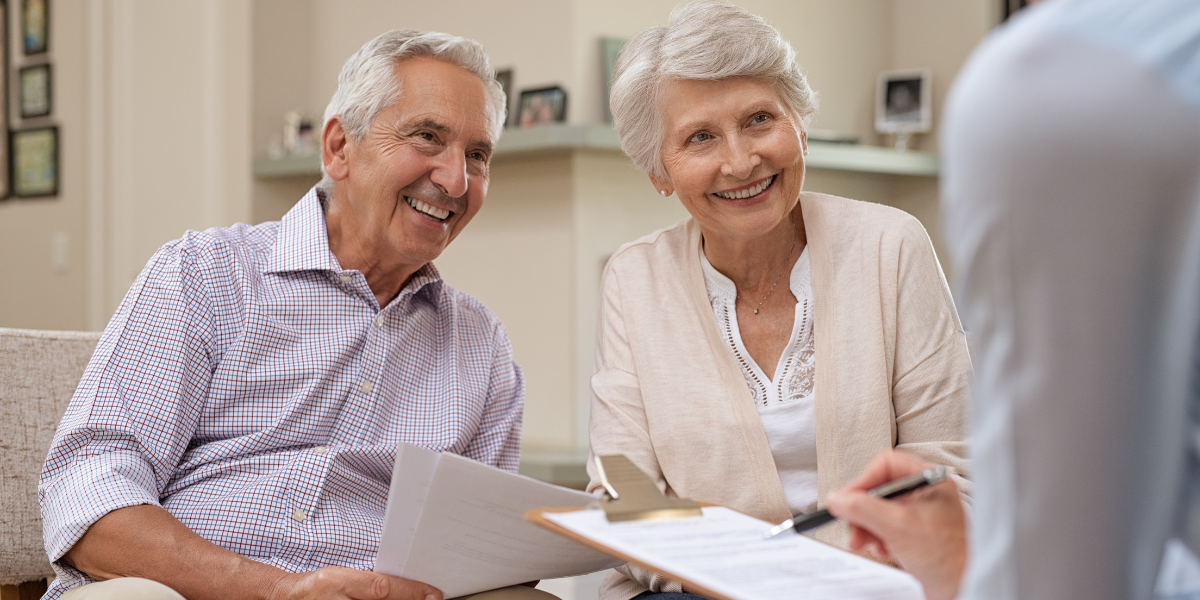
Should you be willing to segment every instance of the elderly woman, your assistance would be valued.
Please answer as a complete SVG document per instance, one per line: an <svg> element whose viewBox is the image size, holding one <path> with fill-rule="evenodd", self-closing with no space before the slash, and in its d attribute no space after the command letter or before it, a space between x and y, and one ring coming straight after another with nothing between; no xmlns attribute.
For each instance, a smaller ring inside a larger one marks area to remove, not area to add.
<svg viewBox="0 0 1200 600"><path fill-rule="evenodd" d="M928 236L916 218L892 208L802 190L807 150L806 124L817 104L787 42L763 20L725 2L701 1L679 8L667 26L651 28L632 38L618 60L611 105L623 148L663 196L677 195L692 218L622 247L609 262L603 278L590 438L594 455L626 454L668 494L725 505L773 523L822 505L826 494L847 484L882 450L897 448L964 474L964 429L970 367L965 337ZM605 583L604 598L624 600L645 592L678 591L678 585L626 565ZM846 528L837 524L818 531L817 538L846 547ZM601 486L593 467L590 490Z"/></svg>

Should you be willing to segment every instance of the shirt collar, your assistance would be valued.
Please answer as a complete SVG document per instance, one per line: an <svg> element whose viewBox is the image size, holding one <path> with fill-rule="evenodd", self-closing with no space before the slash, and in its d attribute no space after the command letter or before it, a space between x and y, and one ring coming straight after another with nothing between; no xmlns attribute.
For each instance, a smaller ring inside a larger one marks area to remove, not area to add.
<svg viewBox="0 0 1200 600"><path fill-rule="evenodd" d="M266 272L273 273L296 271L341 271L340 265L330 249L324 213L318 188L314 187L291 209L282 218L277 239L273 245Z"/></svg>
<svg viewBox="0 0 1200 600"><path fill-rule="evenodd" d="M700 251L701 266L710 291L715 291L725 296L729 299L736 297L737 293L736 285L727 277L714 268L708 260L702 247ZM805 289L811 287L811 268L807 244L794 264L789 277L789 287L797 299L801 298Z"/></svg>
<svg viewBox="0 0 1200 600"><path fill-rule="evenodd" d="M266 272L275 273L302 271L330 271L340 274L343 270L329 246L327 229L322 200L323 192L314 186L281 220L278 236L273 246ZM397 300L408 295L417 296L425 287L429 288L424 295L435 305L439 305L443 281L437 269L431 261L416 271L397 296Z"/></svg>

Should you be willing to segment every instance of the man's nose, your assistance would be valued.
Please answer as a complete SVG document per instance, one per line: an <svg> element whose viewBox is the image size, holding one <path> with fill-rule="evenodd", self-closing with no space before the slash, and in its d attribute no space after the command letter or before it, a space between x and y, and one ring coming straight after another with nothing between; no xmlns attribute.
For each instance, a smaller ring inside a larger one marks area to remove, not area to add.
<svg viewBox="0 0 1200 600"><path fill-rule="evenodd" d="M721 171L723 175L745 180L750 176L754 168L761 163L761 158L750 144L735 134L727 138Z"/></svg>
<svg viewBox="0 0 1200 600"><path fill-rule="evenodd" d="M466 158L460 153L448 150L439 156L430 178L443 194L453 198L461 197L468 191L469 179L466 169Z"/></svg>

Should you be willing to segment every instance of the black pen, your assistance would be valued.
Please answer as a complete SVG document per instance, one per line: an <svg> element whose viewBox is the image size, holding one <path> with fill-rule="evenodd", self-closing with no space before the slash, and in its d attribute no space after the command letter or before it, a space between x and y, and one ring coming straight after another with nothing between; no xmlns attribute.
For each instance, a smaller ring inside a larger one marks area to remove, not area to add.
<svg viewBox="0 0 1200 600"><path fill-rule="evenodd" d="M891 499L941 481L947 478L946 468L941 465L918 473L887 483L866 492L872 496ZM768 539L792 529L799 533L821 526L836 519L827 510L823 509L807 514L797 515L770 529L765 536Z"/></svg>

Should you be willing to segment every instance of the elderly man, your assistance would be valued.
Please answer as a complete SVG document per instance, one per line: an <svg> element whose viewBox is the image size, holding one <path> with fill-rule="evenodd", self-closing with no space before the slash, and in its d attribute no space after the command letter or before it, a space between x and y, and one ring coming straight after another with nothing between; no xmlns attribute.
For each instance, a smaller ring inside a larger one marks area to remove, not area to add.
<svg viewBox="0 0 1200 600"><path fill-rule="evenodd" d="M39 487L48 553L58 575L46 598L272 598L441 599L432 586L370 572L377 551L396 448L401 441L456 453L512 471L517 468L524 386L504 329L494 315L474 300L444 284L431 263L480 210L487 191L489 161L503 124L504 98L480 44L444 34L392 31L366 44L344 66L322 130L322 158L326 177L279 222L194 232L164 246L150 261L107 328L52 444ZM502 596L549 596L526 587L502 592Z"/></svg>

